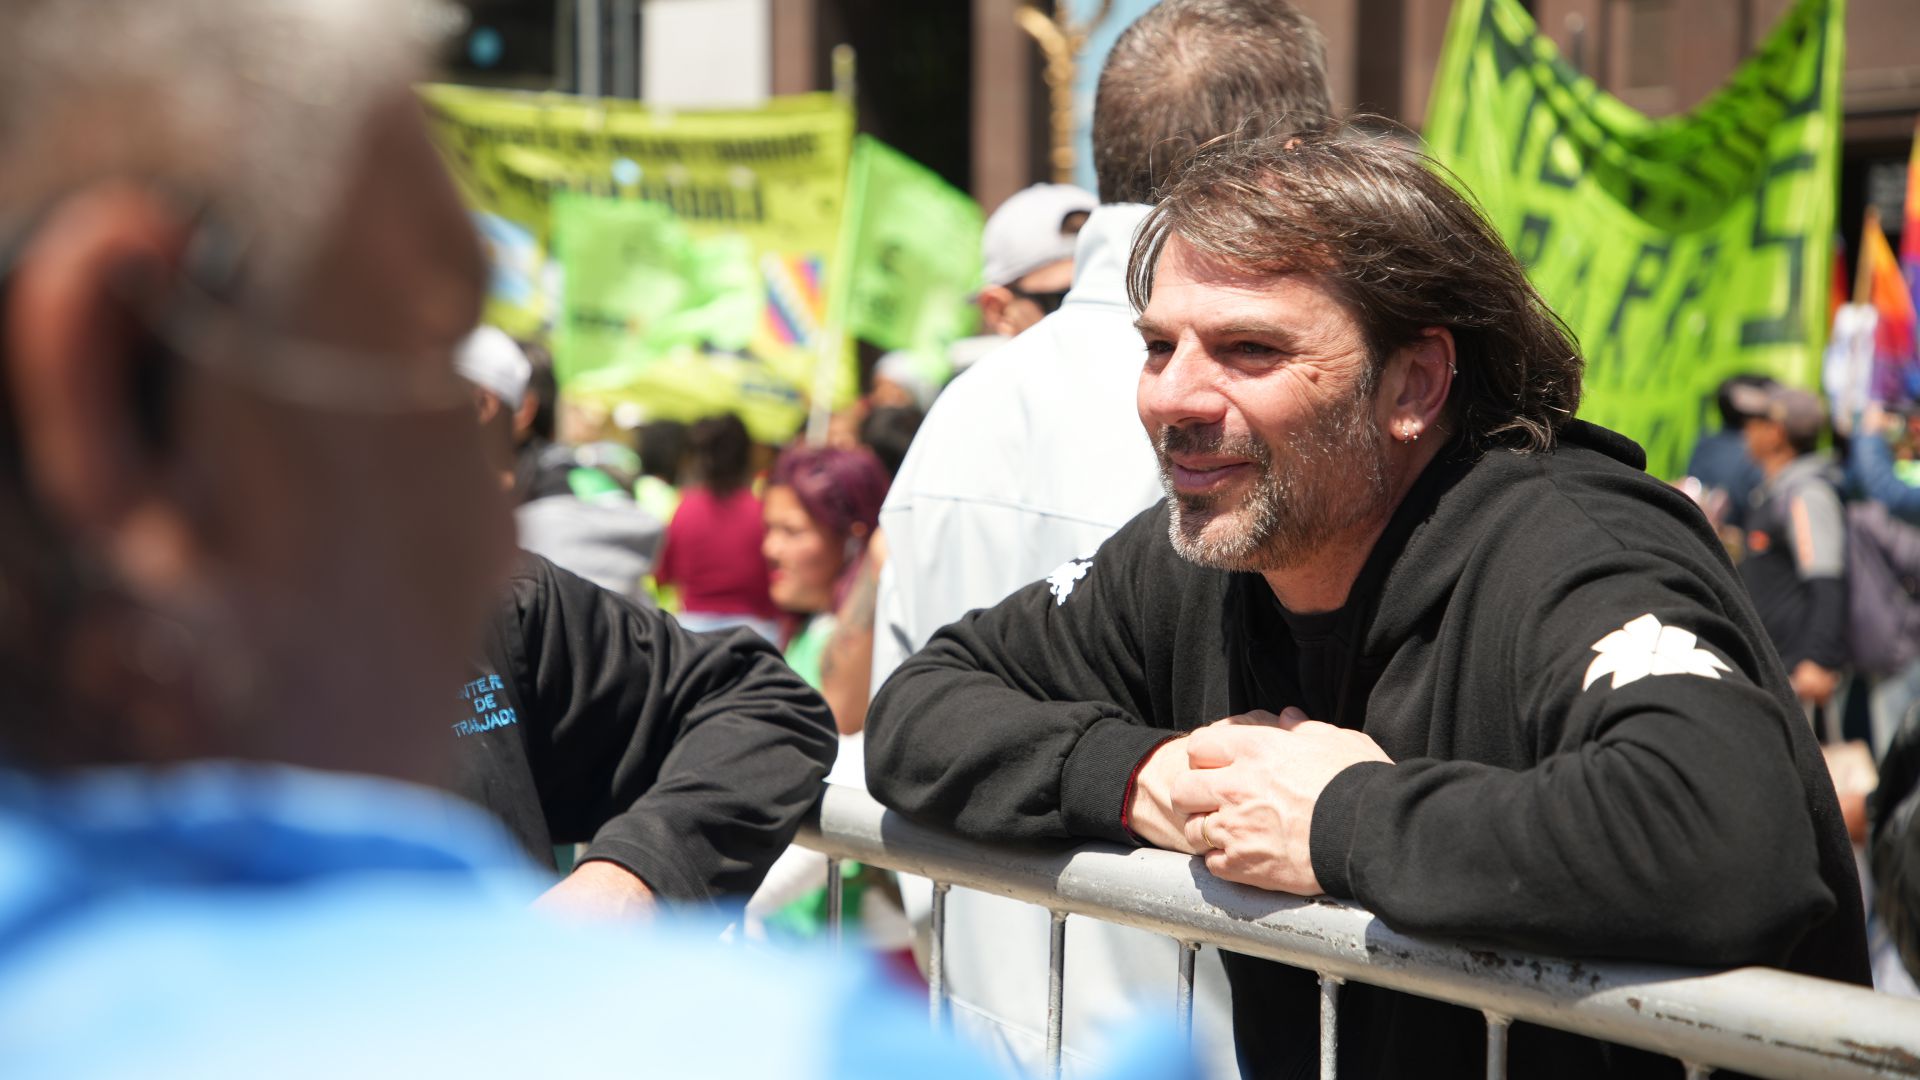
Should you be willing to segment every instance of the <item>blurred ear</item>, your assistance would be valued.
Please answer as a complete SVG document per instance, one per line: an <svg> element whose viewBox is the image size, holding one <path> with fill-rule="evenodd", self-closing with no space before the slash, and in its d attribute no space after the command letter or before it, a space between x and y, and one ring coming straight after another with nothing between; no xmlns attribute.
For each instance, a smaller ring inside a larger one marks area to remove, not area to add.
<svg viewBox="0 0 1920 1080"><path fill-rule="evenodd" d="M982 314L982 324L985 331L991 334L1005 333L1002 326L1007 306L1016 298L1005 286L990 285L983 288L977 296L977 302Z"/></svg>
<svg viewBox="0 0 1920 1080"><path fill-rule="evenodd" d="M110 552L123 549L124 534L142 520L149 526L172 513L162 490L165 447L155 445L140 404L146 387L176 383L182 373L154 366L175 364L172 353L156 344L136 308L162 295L179 266L188 231L174 208L151 192L129 183L91 188L63 200L43 219L14 266L13 285L0 318L5 372L15 402L28 479L40 504L74 537Z"/></svg>
<svg viewBox="0 0 1920 1080"><path fill-rule="evenodd" d="M497 397L486 391L474 386L473 394L478 421L482 427L492 426L500 420L502 413L506 411L504 403Z"/></svg>

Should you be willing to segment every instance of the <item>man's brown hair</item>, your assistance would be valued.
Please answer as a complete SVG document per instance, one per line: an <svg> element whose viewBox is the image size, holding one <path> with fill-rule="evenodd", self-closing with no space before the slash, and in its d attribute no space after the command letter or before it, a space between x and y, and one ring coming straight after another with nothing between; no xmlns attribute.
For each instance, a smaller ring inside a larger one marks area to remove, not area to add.
<svg viewBox="0 0 1920 1080"><path fill-rule="evenodd" d="M1099 79L1092 128L1093 158L1101 202L1153 203L1179 164L1208 139L1240 132L1278 134L1321 125L1331 113L1325 68L1325 45L1317 27L1285 0L1163 0L1126 29L1112 48Z"/></svg>
<svg viewBox="0 0 1920 1080"><path fill-rule="evenodd" d="M1129 299L1142 310L1150 299L1156 265L1171 236L1203 254L1259 274L1306 274L1327 285L1360 323L1375 369L1431 327L1446 327L1455 341L1457 371L1448 406L1455 423L1477 444L1546 451L1579 404L1584 362L1572 333L1534 289L1521 266L1482 214L1440 174L1438 164L1395 139L1340 128L1288 137L1218 140L1197 153L1144 224L1133 248L1129 271Z"/></svg>

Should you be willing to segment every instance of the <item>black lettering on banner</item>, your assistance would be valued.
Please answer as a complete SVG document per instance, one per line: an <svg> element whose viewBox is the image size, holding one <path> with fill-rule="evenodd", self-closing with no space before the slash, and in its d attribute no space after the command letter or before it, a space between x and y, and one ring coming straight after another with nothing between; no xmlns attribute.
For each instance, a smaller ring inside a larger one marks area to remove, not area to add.
<svg viewBox="0 0 1920 1080"><path fill-rule="evenodd" d="M1542 156L1538 179L1545 184L1569 190L1576 188L1582 174L1580 169L1567 173L1560 172L1554 165L1554 151L1559 144L1565 143L1571 148L1573 144L1562 131L1555 130L1548 140Z"/></svg>
<svg viewBox="0 0 1920 1080"><path fill-rule="evenodd" d="M1523 218L1514 245L1515 255L1525 268L1530 269L1538 263L1544 252L1553 228L1552 218L1540 214L1529 212Z"/></svg>
<svg viewBox="0 0 1920 1080"><path fill-rule="evenodd" d="M1743 348L1800 342L1804 333L1802 276L1806 237L1797 233L1773 233L1766 227L1768 195L1783 191L1789 186L1775 181L1794 173L1811 171L1815 164L1813 155L1803 152L1776 162L1768 169L1766 180L1755 194L1752 248L1756 253L1775 248L1783 250L1787 258L1788 302L1786 311L1778 317L1742 321L1740 340Z"/></svg>
<svg viewBox="0 0 1920 1080"><path fill-rule="evenodd" d="M1529 147L1533 141L1533 118L1543 99L1536 89L1529 87L1530 91L1526 99L1525 106L1515 130L1514 156L1510 171L1516 175L1523 173L1525 157ZM1548 149L1552 146L1549 140Z"/></svg>
<svg viewBox="0 0 1920 1080"><path fill-rule="evenodd" d="M1716 266L1719 250L1718 241L1708 241L1697 255L1693 270L1688 276L1682 290L1670 306L1663 328L1663 339L1669 343L1674 341L1680 315L1689 309L1705 292L1705 284L1711 280Z"/></svg>
<svg viewBox="0 0 1920 1080"><path fill-rule="evenodd" d="M1482 8L1482 24L1477 37L1491 42L1489 52L1494 68L1496 84L1504 89L1515 72L1524 73L1529 61L1520 44L1501 33L1490 3ZM1514 172L1518 172L1533 111L1538 103L1538 91L1533 89L1528 95L1515 146ZM1476 126L1470 119L1474 114L1470 110L1458 125L1455 154L1464 153Z"/></svg>
<svg viewBox="0 0 1920 1080"><path fill-rule="evenodd" d="M1671 250L1671 240L1643 242L1632 263L1608 325L1608 335L1613 338L1619 335L1628 309L1635 301L1651 297L1660 281L1665 275Z"/></svg>
<svg viewBox="0 0 1920 1080"><path fill-rule="evenodd" d="M1522 70L1528 66L1530 59L1524 48L1524 40L1516 40L1503 33L1494 12L1494 5L1489 3L1482 6L1481 25L1476 36L1492 41L1497 80L1503 84L1515 71Z"/></svg>
<svg viewBox="0 0 1920 1080"><path fill-rule="evenodd" d="M1827 19L1823 16L1814 21L1811 26L1803 25L1796 39L1794 50L1795 55L1810 34L1817 33L1820 39L1814 49L1815 57L1811 79L1805 91L1800 97L1787 101L1783 121L1815 113L1819 109L1827 61L1826 32Z"/></svg>
<svg viewBox="0 0 1920 1080"><path fill-rule="evenodd" d="M1629 176L1626 181L1625 202L1629 210L1638 217L1645 217L1651 191L1639 177Z"/></svg>
<svg viewBox="0 0 1920 1080"><path fill-rule="evenodd" d="M1593 255L1590 249L1583 248L1577 252L1577 261L1571 277L1561 295L1571 299L1558 310L1568 328L1577 334L1579 327L1587 324L1586 309L1591 306L1592 300L1587 284L1593 265ZM1592 350L1597 347L1605 348L1604 342L1597 346L1593 343L1583 341L1578 343L1587 357L1589 376L1598 365Z"/></svg>

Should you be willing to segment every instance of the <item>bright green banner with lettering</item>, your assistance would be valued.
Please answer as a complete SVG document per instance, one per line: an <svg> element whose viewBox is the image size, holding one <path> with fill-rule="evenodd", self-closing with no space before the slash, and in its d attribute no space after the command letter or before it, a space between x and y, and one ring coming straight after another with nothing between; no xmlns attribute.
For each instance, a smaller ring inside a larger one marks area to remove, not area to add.
<svg viewBox="0 0 1920 1080"><path fill-rule="evenodd" d="M864 134L857 138L849 175L848 214L851 267L847 317L850 332L887 349L910 349L943 358L946 345L973 332L979 318L970 298L980 285L982 216L978 204L923 165Z"/></svg>
<svg viewBox="0 0 1920 1080"><path fill-rule="evenodd" d="M763 441L783 441L800 425L820 359L836 366L829 384L837 401L852 397L855 375L843 335L827 334L832 260L840 235L854 120L844 102L826 93L778 99L758 110L668 112L630 101L432 86L421 89L444 154L485 238L494 272L487 319L521 337L551 337L557 373L570 395L641 402L655 416L697 416L723 409L738 411Z"/></svg>
<svg viewBox="0 0 1920 1080"><path fill-rule="evenodd" d="M1816 388L1826 326L1840 131L1840 80L1844 65L1844 0L1800 0L1723 89L1690 113L1657 121L1640 114L1568 67L1516 0L1456 0L1424 133L1430 149L1479 200L1546 298L1576 332L1588 362L1581 417L1621 431L1647 447L1650 472L1673 479L1682 472L1716 384L1729 374L1752 370Z"/></svg>

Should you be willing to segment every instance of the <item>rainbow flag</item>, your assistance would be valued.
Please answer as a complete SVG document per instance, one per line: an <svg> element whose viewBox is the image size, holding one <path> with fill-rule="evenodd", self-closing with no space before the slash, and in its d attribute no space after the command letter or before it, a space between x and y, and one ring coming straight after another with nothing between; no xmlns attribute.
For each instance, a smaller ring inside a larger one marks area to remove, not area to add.
<svg viewBox="0 0 1920 1080"><path fill-rule="evenodd" d="M1916 312L1914 297L1875 214L1870 211L1862 231L1862 266L1867 278L1864 289L1866 301L1877 313L1874 341L1873 392L1876 399L1889 402L1920 399L1920 356L1916 356L1915 337Z"/></svg>
<svg viewBox="0 0 1920 1080"><path fill-rule="evenodd" d="M777 342L786 347L811 348L825 315L822 260L816 255L769 253L762 256L761 265L767 298L764 316L764 330Z"/></svg>
<svg viewBox="0 0 1920 1080"><path fill-rule="evenodd" d="M1911 310L1920 310L1920 121L1916 121L1916 131L1911 152L1903 223L1900 261L1908 286Z"/></svg>

